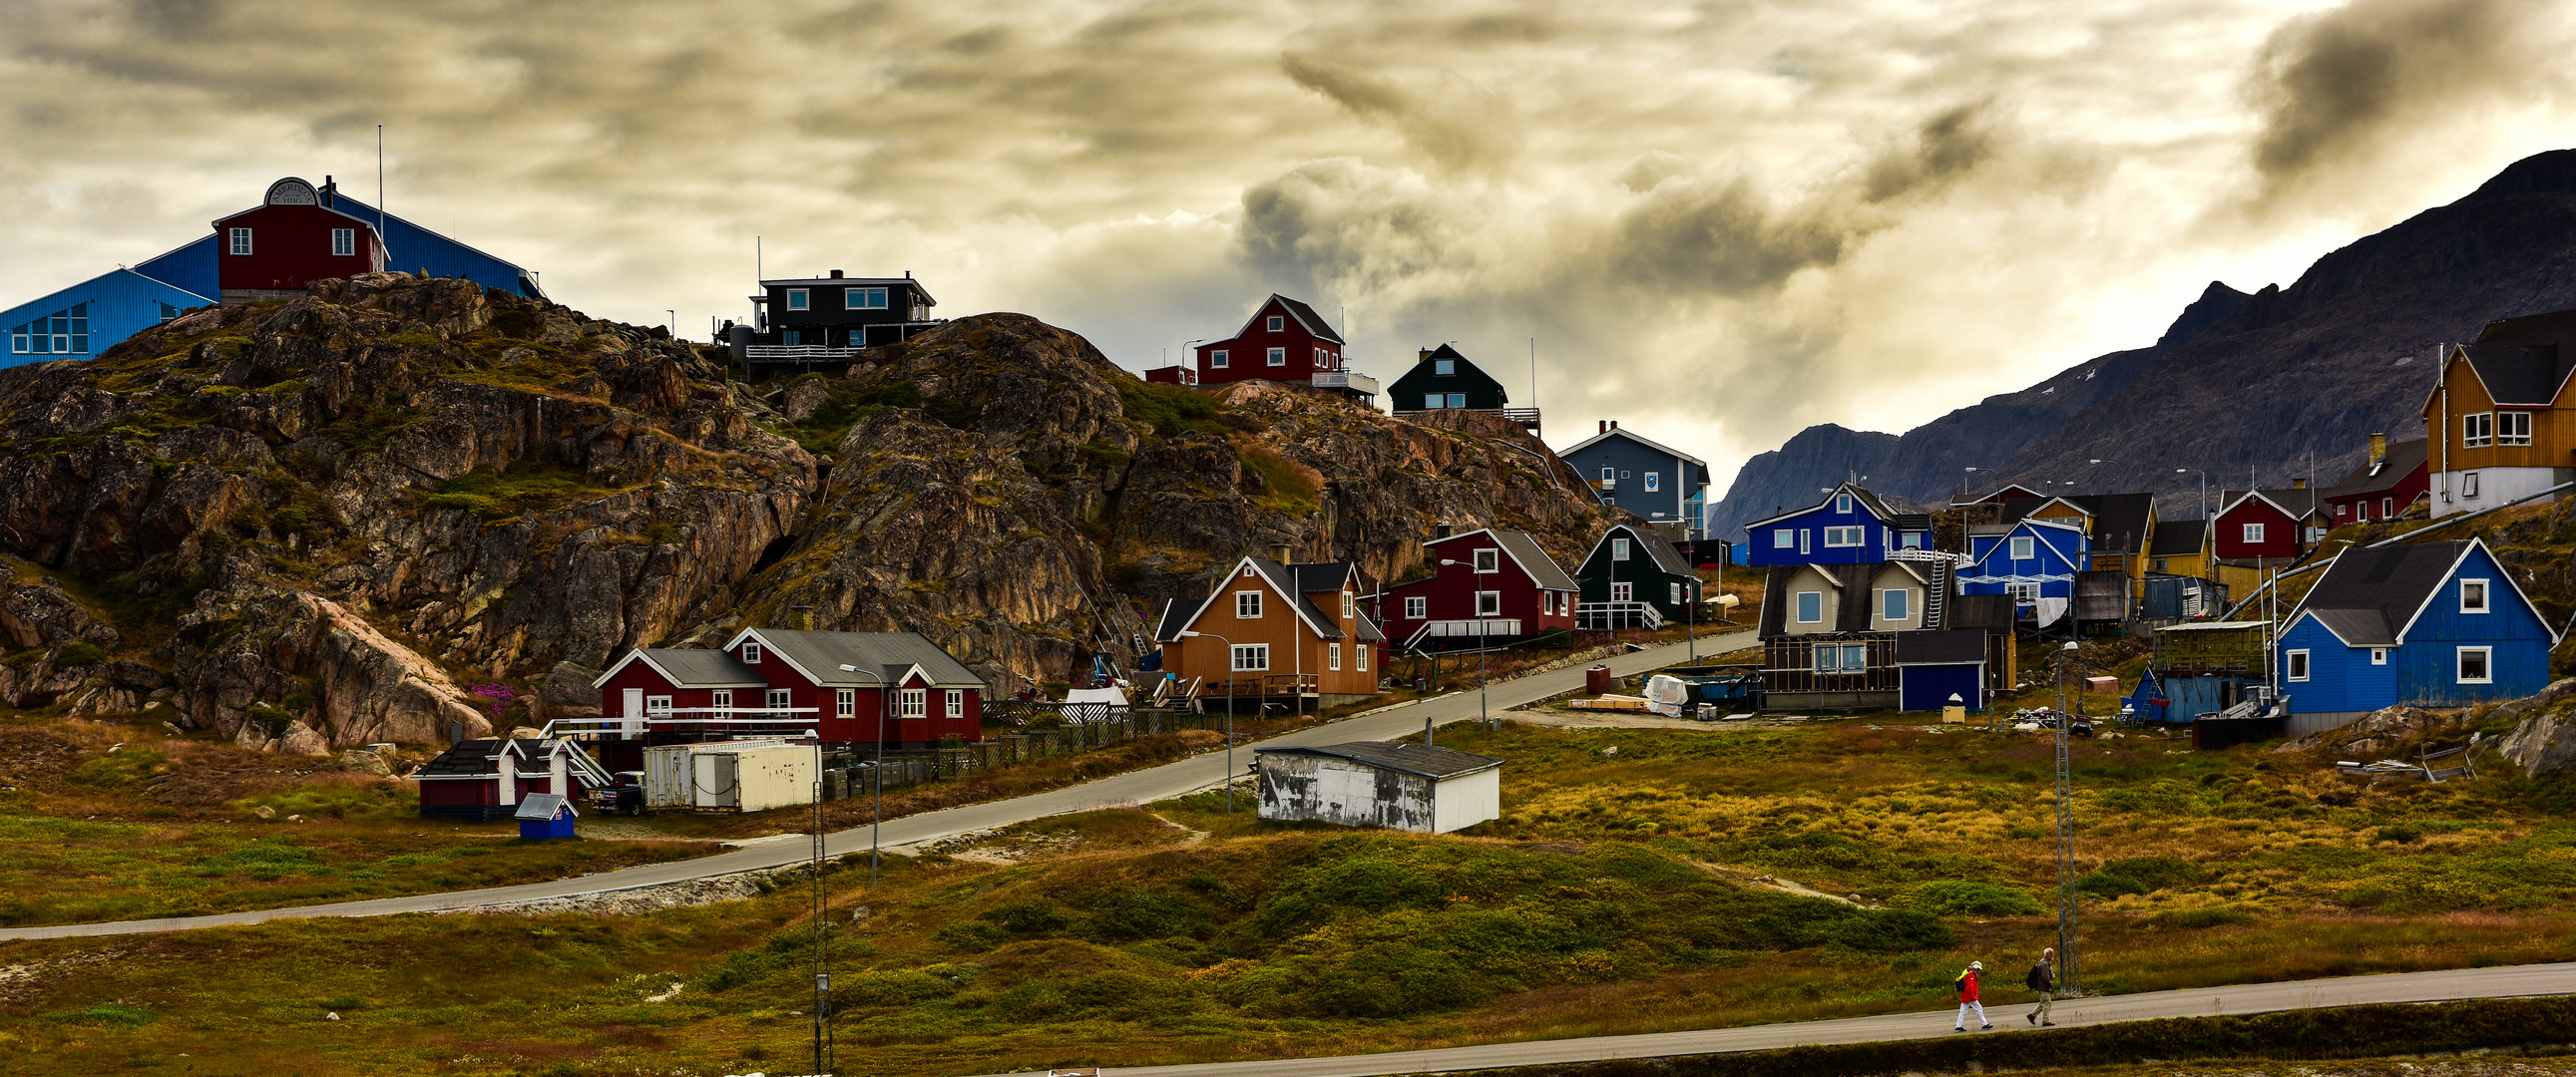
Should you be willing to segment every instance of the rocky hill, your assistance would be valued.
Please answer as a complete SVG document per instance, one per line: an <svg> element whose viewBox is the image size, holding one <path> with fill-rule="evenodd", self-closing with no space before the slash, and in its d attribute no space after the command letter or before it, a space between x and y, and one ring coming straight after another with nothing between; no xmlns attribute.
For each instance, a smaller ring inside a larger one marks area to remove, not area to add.
<svg viewBox="0 0 2576 1077"><path fill-rule="evenodd" d="M2249 296L2214 282L2153 347L2098 356L2020 392L1992 397L1895 438L1825 426L1805 430L1779 451L1749 460L1717 512L1729 529L1766 515L1774 501L1860 472L1884 492L1925 500L1946 498L1974 465L1978 484L2055 479L2098 491L2144 489L2197 496L2199 479L2176 468L2206 469L2214 484L2242 486L2251 467L2267 486L2307 475L2309 453L2320 482L2334 482L2362 459L2370 432L2386 431L2399 440L2423 436L2419 409L2433 373L2429 358L2438 344L2469 339L2489 321L2576 306L2576 151L2553 151L2519 161L2464 199L2425 212L2319 259L2288 289L2270 285Z"/></svg>
<svg viewBox="0 0 2576 1077"><path fill-rule="evenodd" d="M489 728L473 686L498 682L536 698L534 719L597 705L587 681L627 647L715 639L744 624L923 631L1008 689L1085 668L1095 647L1124 658L1162 599L1196 594L1236 555L1287 545L1299 556L1354 557L1380 581L1414 570L1431 525L1524 527L1568 558L1608 520L1564 466L1516 428L1474 415L1435 425L1400 421L1305 390L1246 384L1222 394L1143 384L1075 335L1015 314L964 319L853 364L848 374L752 388L728 381L722 353L458 281L380 274L317 285L306 299L191 312L98 358L0 370L0 704L153 713L254 744L303 751L378 740L432 742Z"/></svg>

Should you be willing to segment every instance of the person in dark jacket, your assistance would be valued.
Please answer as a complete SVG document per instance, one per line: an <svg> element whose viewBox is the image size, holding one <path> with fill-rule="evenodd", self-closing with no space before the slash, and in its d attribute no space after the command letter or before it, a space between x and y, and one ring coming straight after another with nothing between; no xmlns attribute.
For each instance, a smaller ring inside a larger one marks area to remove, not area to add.
<svg viewBox="0 0 2576 1077"><path fill-rule="evenodd" d="M2026 1017L2030 1024L2053 1026L2054 1022L2049 1019L2055 987L2053 964L2055 950L2047 947L2043 952L2038 963L2027 974L2026 985L2038 995L2038 1003Z"/></svg>
<svg viewBox="0 0 2576 1077"><path fill-rule="evenodd" d="M1955 981L1959 992L1960 1010L1953 1031L1966 1032L1965 1023L1972 1010L1980 1024L1980 1030L1990 1030L1994 1027L1986 1018L1980 999L1981 962L1973 962Z"/></svg>

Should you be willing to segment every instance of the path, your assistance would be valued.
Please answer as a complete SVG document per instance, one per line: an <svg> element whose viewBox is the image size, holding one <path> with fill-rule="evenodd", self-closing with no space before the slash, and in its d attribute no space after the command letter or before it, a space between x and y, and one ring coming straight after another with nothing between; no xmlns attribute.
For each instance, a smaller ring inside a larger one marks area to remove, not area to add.
<svg viewBox="0 0 2576 1077"><path fill-rule="evenodd" d="M706 857L522 885L189 917L0 929L0 940L120 935L256 923L279 918L386 915L410 912L437 912L642 887L781 866L809 858L810 840L768 842ZM896 847L1096 808L1144 804L1185 794L1223 782L1228 770L1222 751L1036 794L888 819L883 825L882 845ZM1480 716L1478 693L1465 691L1399 705L1269 738L1256 746L1292 746L1395 739L1424 729L1424 723L1447 724ZM1582 687L1584 669L1578 666L1495 683L1487 690L1487 704L1494 713ZM1610 658L1603 663L1624 677L1686 660L1687 644L1673 644ZM832 856L869 849L871 828L859 827L830 833L826 850ZM1751 631L1700 639L1697 652L1705 657L1754 644ZM1249 765L1251 741L1235 747L1236 765Z"/></svg>
<svg viewBox="0 0 2576 1077"><path fill-rule="evenodd" d="M1373 1077L1599 1061L1768 1050L1800 1046L1950 1037L1955 1008L1939 1011L1694 1031L1497 1043L1453 1048L1333 1057L1100 1069L1101 1077ZM2146 993L2059 1001L2053 1015L2059 1027L2162 1018L2246 1014L2296 1009L2576 993L2576 963L2379 975ZM2032 1031L2023 1021L2029 1004L2013 1002L1988 1008L1997 1032ZM2008 998L2027 997L2017 990L1996 992Z"/></svg>

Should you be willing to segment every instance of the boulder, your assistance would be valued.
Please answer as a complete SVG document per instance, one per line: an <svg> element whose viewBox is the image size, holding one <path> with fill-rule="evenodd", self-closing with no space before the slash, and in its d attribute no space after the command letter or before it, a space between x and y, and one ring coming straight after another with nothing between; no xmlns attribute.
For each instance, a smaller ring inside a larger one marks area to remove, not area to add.
<svg viewBox="0 0 2576 1077"><path fill-rule="evenodd" d="M598 717L602 713L600 690L591 684L603 671L568 662L558 662L540 684L532 702L535 717L541 721Z"/></svg>
<svg viewBox="0 0 2576 1077"><path fill-rule="evenodd" d="M386 755L375 750L363 749L350 749L339 752L335 765L341 770L367 774L378 777L391 777L394 773Z"/></svg>
<svg viewBox="0 0 2576 1077"><path fill-rule="evenodd" d="M2347 758L2392 750L2400 743L2410 738L2439 729L2456 721L2457 716L2400 705L2381 709L2345 725L2287 743L2275 750L2279 752L2296 752L2324 748L2347 754Z"/></svg>
<svg viewBox="0 0 2576 1077"><path fill-rule="evenodd" d="M2498 750L2530 779L2576 764L2576 677L2554 682L2535 695L2501 704L2487 715L2518 723L2502 740Z"/></svg>
<svg viewBox="0 0 2576 1077"><path fill-rule="evenodd" d="M118 645L120 637L116 630L99 619L50 579L28 583L0 582L0 642L19 649L43 648L66 642L83 642L112 649Z"/></svg>
<svg viewBox="0 0 2576 1077"><path fill-rule="evenodd" d="M822 379L808 379L796 382L778 396L777 412L790 422L801 422L818 412L830 400L827 384Z"/></svg>

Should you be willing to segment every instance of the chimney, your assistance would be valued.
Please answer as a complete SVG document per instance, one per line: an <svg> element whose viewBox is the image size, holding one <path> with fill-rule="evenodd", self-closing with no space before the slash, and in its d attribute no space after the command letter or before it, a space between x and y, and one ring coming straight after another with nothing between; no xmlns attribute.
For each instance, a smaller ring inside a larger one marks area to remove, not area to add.
<svg viewBox="0 0 2576 1077"><path fill-rule="evenodd" d="M1452 537L1453 529L1451 525L1446 523L1439 523L1434 526L1434 540L1446 539Z"/></svg>
<svg viewBox="0 0 2576 1077"><path fill-rule="evenodd" d="M1611 424L1606 420L1600 420L1597 433L1606 433L1609 429Z"/></svg>
<svg viewBox="0 0 2576 1077"><path fill-rule="evenodd" d="M1284 565L1291 563L1291 545L1281 542L1270 547L1270 551L1272 559Z"/></svg>
<svg viewBox="0 0 2576 1077"><path fill-rule="evenodd" d="M2369 462L2374 471L2384 460L2387 450L2387 434L2383 432L2375 432L2370 435L2370 447Z"/></svg>
<svg viewBox="0 0 2576 1077"><path fill-rule="evenodd" d="M326 174L325 183L320 190L320 202L326 208L334 208L336 201L336 183L332 175Z"/></svg>
<svg viewBox="0 0 2576 1077"><path fill-rule="evenodd" d="M1417 349L1417 362L1428 361L1431 357L1432 353L1432 349Z"/></svg>
<svg viewBox="0 0 2576 1077"><path fill-rule="evenodd" d="M1615 430L1619 428L1619 423L1616 419L1609 421L1609 428Z"/></svg>
<svg viewBox="0 0 2576 1077"><path fill-rule="evenodd" d="M833 269L829 271L829 279L844 279L844 271L840 269Z"/></svg>

